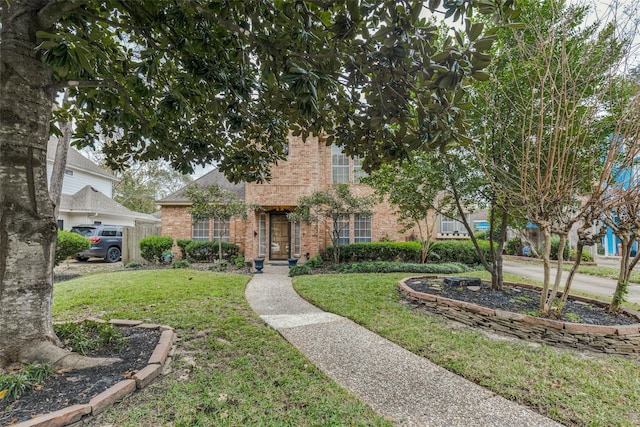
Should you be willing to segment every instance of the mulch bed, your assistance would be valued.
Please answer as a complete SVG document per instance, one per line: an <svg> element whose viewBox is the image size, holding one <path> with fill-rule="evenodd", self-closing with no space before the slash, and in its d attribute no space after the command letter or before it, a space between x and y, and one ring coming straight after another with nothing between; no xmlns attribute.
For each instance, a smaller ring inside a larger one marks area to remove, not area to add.
<svg viewBox="0 0 640 427"><path fill-rule="evenodd" d="M416 291L444 297L451 299L472 303L492 309L498 309L517 313L533 315L539 310L540 293L534 290L505 285L502 290L492 290L489 283L482 282L480 286L471 286L455 284L445 284L442 279L416 278L405 282L409 287ZM569 322L608 326L615 325L628 325L638 323L639 320L624 313L610 314L606 308L574 300L569 298L561 313L559 320Z"/></svg>
<svg viewBox="0 0 640 427"><path fill-rule="evenodd" d="M126 339L126 343L123 349L119 352L109 349L93 352L88 356L97 357L118 357L123 361L111 365L80 370L67 373L58 373L46 379L38 390L32 390L15 401L11 401L7 398L0 400L0 426L5 426L28 420L35 416L49 413L76 404L88 403L93 397L124 379L129 378L147 365L150 356L158 343L161 332L157 330L131 327L122 327L122 334Z"/></svg>

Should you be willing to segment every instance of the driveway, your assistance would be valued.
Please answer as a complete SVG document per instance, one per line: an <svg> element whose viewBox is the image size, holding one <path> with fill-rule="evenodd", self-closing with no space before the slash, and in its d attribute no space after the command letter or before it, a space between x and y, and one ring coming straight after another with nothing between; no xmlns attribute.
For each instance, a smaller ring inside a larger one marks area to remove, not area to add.
<svg viewBox="0 0 640 427"><path fill-rule="evenodd" d="M594 295L608 298L612 297L616 287L616 281L614 280L579 273L575 275L572 284L572 290L576 290ZM503 272L543 282L543 268L542 264L523 263L505 260L503 266ZM636 304L640 304L640 284L631 283L628 290L629 292L626 297L627 300ZM552 284L555 279L555 268L552 268L550 278ZM564 271L562 275L564 281L568 275L568 272Z"/></svg>

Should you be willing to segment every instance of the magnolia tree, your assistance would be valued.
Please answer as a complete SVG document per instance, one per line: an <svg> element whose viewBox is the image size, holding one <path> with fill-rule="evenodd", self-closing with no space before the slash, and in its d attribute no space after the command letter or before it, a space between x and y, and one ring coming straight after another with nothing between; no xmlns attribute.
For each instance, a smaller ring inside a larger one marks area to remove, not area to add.
<svg viewBox="0 0 640 427"><path fill-rule="evenodd" d="M133 161L163 159L181 172L190 172L194 165L216 162L231 181L268 179L270 164L286 157L286 136L292 128L298 133L328 130L333 141L345 147L348 154L363 154L367 168L384 163L387 159L406 157L414 148L433 149L464 139L465 124L460 106L465 78L487 78L481 70L488 65L481 25L468 25L454 38L438 43L436 27L423 17L440 7L440 2L361 0L338 2L302 1L219 2L203 0L179 1L12 0L0 2L0 241L0 366L16 361L40 360L71 368L52 329L53 258L57 231L53 205L48 193L45 157L54 101L66 88L75 107L72 119L66 107L55 111L61 122L74 121L74 144L87 147L99 140L108 141L104 148L109 167L124 168ZM509 16L514 2L469 0L442 4L442 11L458 20L474 7L502 18Z"/></svg>
<svg viewBox="0 0 640 427"><path fill-rule="evenodd" d="M373 196L359 196L352 193L348 184L338 184L326 190L316 191L309 196L301 197L295 210L287 215L291 222L302 221L309 223L322 223L329 234L333 247L334 262L338 263L340 259L340 241L343 231L349 229L350 217L354 215L369 216L373 214L372 208L375 202Z"/></svg>

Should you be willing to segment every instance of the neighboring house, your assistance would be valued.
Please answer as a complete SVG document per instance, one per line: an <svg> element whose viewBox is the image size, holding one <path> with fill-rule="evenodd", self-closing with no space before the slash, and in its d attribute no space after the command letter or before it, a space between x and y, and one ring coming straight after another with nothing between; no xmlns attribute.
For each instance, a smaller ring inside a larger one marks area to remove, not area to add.
<svg viewBox="0 0 640 427"><path fill-rule="evenodd" d="M309 137L305 143L301 138L290 136L287 159L273 167L271 182L262 184L252 183L232 184L216 169L193 182L203 187L215 184L237 193L239 197L247 203L258 207L257 211L251 213L246 221L235 219L222 223L213 220L193 222L189 213L190 201L186 196L184 188L157 202L161 207L161 234L178 239L214 240L221 228L223 240L239 245L246 258L264 257L269 260L282 260L293 257L313 256L323 252L331 243L329 229L322 223L290 223L286 215L296 208L299 198L311 194L315 191L329 188L332 184L351 183L351 191L358 196L372 194L372 188L358 182L364 173L361 168L361 161L347 157L337 146L328 146L323 138ZM370 217L351 216L345 219L341 243L370 242L384 240L405 241L417 237L416 230L401 231L391 207L385 203L374 206L374 215Z"/></svg>
<svg viewBox="0 0 640 427"><path fill-rule="evenodd" d="M69 149L63 182L59 214L57 221L59 229L70 230L74 225L85 224L94 224L98 223L131 226L141 223L158 224L159 220L151 215L135 212L124 207L112 199L114 184L119 180L111 173L106 171L71 147ZM48 144L47 155L47 177L50 182L53 167L57 140L51 137Z"/></svg>

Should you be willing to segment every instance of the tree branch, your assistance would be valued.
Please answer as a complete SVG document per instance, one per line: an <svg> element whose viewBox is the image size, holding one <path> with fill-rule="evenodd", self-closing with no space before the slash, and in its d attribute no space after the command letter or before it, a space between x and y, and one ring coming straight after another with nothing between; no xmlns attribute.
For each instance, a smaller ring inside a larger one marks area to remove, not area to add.
<svg viewBox="0 0 640 427"><path fill-rule="evenodd" d="M78 8L85 4L87 0L52 0L38 12L37 17L40 28L46 29L52 26L66 14L73 10Z"/></svg>

